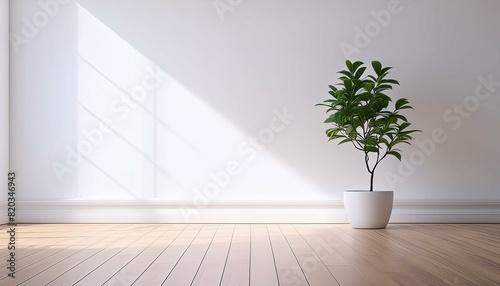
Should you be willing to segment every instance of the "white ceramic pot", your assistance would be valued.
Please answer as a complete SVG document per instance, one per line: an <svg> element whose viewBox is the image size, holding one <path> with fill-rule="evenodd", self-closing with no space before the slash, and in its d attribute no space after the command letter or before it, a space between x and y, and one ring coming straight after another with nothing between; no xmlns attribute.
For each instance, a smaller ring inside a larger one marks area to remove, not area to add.
<svg viewBox="0 0 500 286"><path fill-rule="evenodd" d="M353 228L385 228L389 221L392 212L393 202L393 191L377 191L369 192L371 191L348 190L344 192L344 206L347 212L348 220Z"/></svg>

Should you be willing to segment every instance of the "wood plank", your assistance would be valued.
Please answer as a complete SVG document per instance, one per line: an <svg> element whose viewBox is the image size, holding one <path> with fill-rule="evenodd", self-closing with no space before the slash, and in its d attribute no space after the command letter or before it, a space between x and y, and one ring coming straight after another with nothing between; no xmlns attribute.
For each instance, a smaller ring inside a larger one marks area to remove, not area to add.
<svg viewBox="0 0 500 286"><path fill-rule="evenodd" d="M348 262L335 248L344 247L342 243L338 240L334 240L330 239L326 240L321 237L314 234L313 229L327 229L323 226L319 225L294 225L294 227L303 237L321 260L327 266L329 271L340 285L347 285L366 286L370 284L365 278L352 267Z"/></svg>
<svg viewBox="0 0 500 286"><path fill-rule="evenodd" d="M103 263L97 268L73 285L102 285L122 269L126 265L140 254L163 234L166 232L164 231L155 231L154 227L152 230L147 232L133 243L128 245L121 251Z"/></svg>
<svg viewBox="0 0 500 286"><path fill-rule="evenodd" d="M21 264L20 268L18 263L16 278L16 285L22 284L21 282L26 279L25 275L31 276L37 273L41 270L45 269L55 262L60 265L60 261L64 261L65 257L68 255L68 251L63 251L58 253L54 256L48 256L35 263L28 266ZM43 237L39 238L40 245L34 245L33 248L37 249L37 253L38 252L44 249L49 249L50 244L46 242L52 241L52 247L61 247L63 246L58 246L59 242L65 239L62 235L56 244L53 239L47 239L47 237ZM100 238L94 233L91 233L92 237L89 239L83 239L86 237L78 236L74 237L74 239L81 239L78 243L74 242L70 242L69 248L78 248L78 246L86 247L95 240ZM22 258L25 253L23 247L27 247L21 243L17 249L21 248L21 250L16 251L16 256ZM41 283L38 279L37 282L31 283L34 285L40 285ZM69 239L73 239L70 236ZM43 245L43 248L39 247ZM71 249L70 252L74 252ZM55 273L52 270L51 273ZM56 231L58 229L53 229Z"/></svg>
<svg viewBox="0 0 500 286"><path fill-rule="evenodd" d="M89 243L93 244L97 242L103 238L101 237L91 237L84 239L76 240L73 242L70 241L68 247L61 251L57 251L57 252L53 254L47 253L47 257L17 271L16 279L19 285L27 285L29 284L40 285L40 279L34 279L35 276L45 271L49 268L63 261L87 248ZM33 283L28 282L30 279Z"/></svg>
<svg viewBox="0 0 500 286"><path fill-rule="evenodd" d="M335 285L339 285L323 262L311 247L295 229L292 225L280 225L279 227L298 261L301 268L310 286Z"/></svg>
<svg viewBox="0 0 500 286"><path fill-rule="evenodd" d="M271 247L271 243L266 224L251 225L251 250L250 281L250 285L258 286L263 285L271 286L275 285L279 285L278 281L277 272Z"/></svg>
<svg viewBox="0 0 500 286"><path fill-rule="evenodd" d="M97 234L92 231L97 226L79 225L50 225L50 228L37 226L33 225L33 228L27 228L26 225L21 225L16 227L16 255L21 259L26 259L31 255L56 244L70 237L76 237L81 236L86 237L98 235L106 236L112 233L108 229L114 225L98 225L99 230ZM0 258L2 262L7 253L3 253ZM4 267L7 264L0 264L0 267Z"/></svg>
<svg viewBox="0 0 500 286"><path fill-rule="evenodd" d="M219 285L222 278L224 267L226 263L234 231L234 225L223 224L219 226L213 240L201 265L197 272L192 284L192 286Z"/></svg>
<svg viewBox="0 0 500 286"><path fill-rule="evenodd" d="M328 234L327 240L320 236L316 236L316 232L320 230L324 230L326 232L330 231L327 226L323 225L300 225L294 225L294 227L299 234L303 237L315 252L324 264L328 266L348 266L349 264L347 260L336 250L345 246L343 242L337 239L333 239L331 234Z"/></svg>
<svg viewBox="0 0 500 286"><path fill-rule="evenodd" d="M114 285L132 285L140 276L158 257L168 246L182 231L182 229L167 230L160 228L164 233L154 241L146 250L141 253L117 272L105 283L103 285L113 286Z"/></svg>
<svg viewBox="0 0 500 286"><path fill-rule="evenodd" d="M469 284L489 285L500 282L500 275L498 274L500 256L499 253L495 254L496 258L489 253L491 252L477 253L471 252L468 248L469 246L457 242L454 236L449 235L445 238L441 237L434 230L444 226L429 226L425 232L422 232L418 226L413 225L405 227L405 235L402 241L413 246L409 249L414 255L413 261L418 265L427 269L443 281L450 281L457 280L462 283ZM478 247L475 251L480 251ZM392 239L398 239L393 236Z"/></svg>
<svg viewBox="0 0 500 286"><path fill-rule="evenodd" d="M340 254L346 262L356 270L357 274L361 275L364 279L374 285L386 286L399 285L386 273L382 272L365 257L366 251L357 245L353 245L354 241L347 241L339 238L337 235L342 233L342 230L351 226L347 225L316 225L313 229L308 229L309 225L300 228L302 236L311 244L315 243L318 239L328 244Z"/></svg>
<svg viewBox="0 0 500 286"><path fill-rule="evenodd" d="M341 285L345 285L366 286L370 286L371 284L355 270L352 266L348 265L329 265L328 268L331 273L335 278L337 282Z"/></svg>
<svg viewBox="0 0 500 286"><path fill-rule="evenodd" d="M168 286L170 285L174 286L179 285L191 285L212 241L217 229L214 229L212 225L208 225L208 227L201 230L193 241L193 242L175 266L174 268L162 285Z"/></svg>
<svg viewBox="0 0 500 286"><path fill-rule="evenodd" d="M49 245L34 253L26 257L17 253L16 251L17 262L16 260L16 269L17 277L23 281L30 278L26 276L29 275L30 271L37 271L36 274L44 269L38 265L42 264L49 258L53 255L59 255L67 249L72 245L77 244L86 239L85 238L79 237L75 238L69 237L58 242L57 244ZM0 282L9 278L7 277L3 277Z"/></svg>
<svg viewBox="0 0 500 286"><path fill-rule="evenodd" d="M227 285L249 285L250 261L250 225L246 224L237 224L235 227L227 260L220 285L226 286Z"/></svg>
<svg viewBox="0 0 500 286"><path fill-rule="evenodd" d="M100 239L92 245L92 240L89 239L86 248L67 258L51 266L44 271L40 273L26 281L21 285L45 285L54 280L63 274L77 266L86 260L92 257L103 250L112 245L116 238L113 240L107 239Z"/></svg>
<svg viewBox="0 0 500 286"><path fill-rule="evenodd" d="M23 259L27 260L31 259L30 256L59 243L67 238L56 238L58 239L50 238L41 238L37 239L37 238L30 239L29 243L25 243L25 241L21 238L16 237L16 255L19 259L19 260ZM8 254L7 251L1 256L1 262L0 267L3 268L7 266L7 262L3 261L5 257L6 259ZM6 245L8 244L3 244Z"/></svg>
<svg viewBox="0 0 500 286"><path fill-rule="evenodd" d="M268 225L268 230L271 242L272 250L275 262L279 283L281 285L309 285L307 281L303 271L300 266L296 258L278 225Z"/></svg>
<svg viewBox="0 0 500 286"><path fill-rule="evenodd" d="M376 277L383 277L383 279L390 279L391 283L402 285L431 285L441 278L428 271L420 267L415 263L411 253L407 251L408 245L404 246L384 238L384 234L391 231L386 229L362 230L358 230L350 228L344 228L335 234L344 241L349 241L349 245L359 250L363 255L365 259L371 266L366 273L367 278L372 280ZM361 269L357 271L363 273Z"/></svg>
<svg viewBox="0 0 500 286"><path fill-rule="evenodd" d="M166 248L155 260L154 263L149 266L134 283L133 285L161 285L172 271L182 256L187 250L201 230L202 225L186 225L186 227Z"/></svg>
<svg viewBox="0 0 500 286"><path fill-rule="evenodd" d="M130 245L148 233L148 228L140 225L134 225L134 228L125 228L129 231L124 230L114 236L109 238L113 243L106 248L85 260L79 264L59 276L48 284L52 286L58 285L62 286L73 285L91 273L101 265L125 249Z"/></svg>

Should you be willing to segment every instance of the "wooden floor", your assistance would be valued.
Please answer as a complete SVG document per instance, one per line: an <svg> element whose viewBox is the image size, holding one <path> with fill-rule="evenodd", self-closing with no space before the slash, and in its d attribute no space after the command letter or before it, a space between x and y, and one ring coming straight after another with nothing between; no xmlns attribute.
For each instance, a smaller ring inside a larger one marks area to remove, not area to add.
<svg viewBox="0 0 500 286"><path fill-rule="evenodd" d="M500 285L500 225L428 225L392 224L382 230L355 230L343 224L152 224L51 225L16 225L16 279L7 277L8 242L7 237L8 226L1 226L0 285L87 285L91 286L98 285L251 285L262 286L285 285L409 285Z"/></svg>

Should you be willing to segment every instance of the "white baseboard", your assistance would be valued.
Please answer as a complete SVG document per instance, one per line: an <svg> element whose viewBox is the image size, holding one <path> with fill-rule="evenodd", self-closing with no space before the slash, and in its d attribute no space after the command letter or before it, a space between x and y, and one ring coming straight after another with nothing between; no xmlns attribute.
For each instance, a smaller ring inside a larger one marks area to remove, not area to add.
<svg viewBox="0 0 500 286"><path fill-rule="evenodd" d="M8 209L7 204L8 204L6 200L1 200L0 203L0 225L9 223L8 222L8 214L7 216Z"/></svg>
<svg viewBox="0 0 500 286"><path fill-rule="evenodd" d="M86 201L73 200L69 201L18 201L16 219L17 223L348 223L342 201L214 201L208 202L204 205L193 205L191 201L159 201L155 200L135 201ZM395 201L390 223L500 223L500 201L489 202L479 201Z"/></svg>

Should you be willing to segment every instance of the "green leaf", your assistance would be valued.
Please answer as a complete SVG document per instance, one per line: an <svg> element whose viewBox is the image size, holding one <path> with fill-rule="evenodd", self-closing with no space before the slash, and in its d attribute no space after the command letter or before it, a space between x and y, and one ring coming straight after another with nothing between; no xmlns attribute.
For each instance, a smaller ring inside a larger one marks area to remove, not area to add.
<svg viewBox="0 0 500 286"><path fill-rule="evenodd" d="M338 111L337 109L338 103L334 103L336 104L328 105L329 106L334 106L329 108L328 108L326 112L327 113L331 112L332 111Z"/></svg>
<svg viewBox="0 0 500 286"><path fill-rule="evenodd" d="M364 92L364 93L359 94L359 99L363 101L366 101L372 98L372 94L368 92Z"/></svg>
<svg viewBox="0 0 500 286"><path fill-rule="evenodd" d="M363 65L363 62L359 61L357 61L353 63L352 66L352 70L353 68L352 73L353 73L361 66Z"/></svg>
<svg viewBox="0 0 500 286"><path fill-rule="evenodd" d="M387 74L390 69L392 69L392 67L386 67L381 70L381 74Z"/></svg>
<svg viewBox="0 0 500 286"><path fill-rule="evenodd" d="M346 60L345 63L349 71L353 72L352 65L351 61L350 60Z"/></svg>
<svg viewBox="0 0 500 286"><path fill-rule="evenodd" d="M354 130L352 126L353 125L348 125L347 127L346 125L345 132L347 134L349 134L353 132Z"/></svg>
<svg viewBox="0 0 500 286"><path fill-rule="evenodd" d="M378 141L375 137L371 137L367 139L367 144L370 145L374 146L377 145Z"/></svg>
<svg viewBox="0 0 500 286"><path fill-rule="evenodd" d="M410 126L411 124L407 122L402 123L399 127L399 131L401 131Z"/></svg>
<svg viewBox="0 0 500 286"><path fill-rule="evenodd" d="M385 79L381 81L381 83L392 84L399 85L399 82L397 80L391 79Z"/></svg>
<svg viewBox="0 0 500 286"><path fill-rule="evenodd" d="M409 103L409 101L405 98L401 98L397 100L395 104L395 108L396 110L400 109L405 105Z"/></svg>
<svg viewBox="0 0 500 286"><path fill-rule="evenodd" d="M393 116L405 122L406 122L408 121L406 117L402 115L398 114L394 114Z"/></svg>
<svg viewBox="0 0 500 286"><path fill-rule="evenodd" d="M366 69L366 67L363 67L359 68L356 72L354 76L356 79L360 79Z"/></svg>
<svg viewBox="0 0 500 286"><path fill-rule="evenodd" d="M373 153L379 152L379 148L375 147L376 146L365 145L363 149L364 149L365 152L375 152Z"/></svg>
<svg viewBox="0 0 500 286"><path fill-rule="evenodd" d="M385 84L381 84L375 87L375 88L377 92L383 91L384 90L388 90L392 89L392 86L390 85Z"/></svg>
<svg viewBox="0 0 500 286"><path fill-rule="evenodd" d="M329 137L333 137L333 136L337 135L338 132L342 130L338 128L331 128L326 131L326 135Z"/></svg>
<svg viewBox="0 0 500 286"><path fill-rule="evenodd" d="M387 139L383 137L382 137L379 139L381 143L383 143L387 146L389 146L389 143Z"/></svg>
<svg viewBox="0 0 500 286"><path fill-rule="evenodd" d="M374 70L378 77L379 76L383 73L381 73L382 66L380 62L378 61L372 61L372 66Z"/></svg>
<svg viewBox="0 0 500 286"><path fill-rule="evenodd" d="M421 132L421 130L408 130L406 131L400 132L401 135L407 135L417 132ZM409 139L413 138L410 136L409 136L408 135Z"/></svg>
<svg viewBox="0 0 500 286"><path fill-rule="evenodd" d="M356 132L351 131L351 132L347 134L349 138L355 140L357 135Z"/></svg>
<svg viewBox="0 0 500 286"><path fill-rule="evenodd" d="M371 83L365 83L364 86L363 86L366 91L369 92L373 89L374 85Z"/></svg>
<svg viewBox="0 0 500 286"><path fill-rule="evenodd" d="M347 90L351 90L352 88L352 81L348 80L344 80L343 82L346 89Z"/></svg>
<svg viewBox="0 0 500 286"><path fill-rule="evenodd" d="M400 162L402 158L402 157L400 153L396 151L388 151L387 153L390 155L395 156Z"/></svg>
<svg viewBox="0 0 500 286"><path fill-rule="evenodd" d="M351 140L353 139L348 138L341 140L338 144L338 145L343 144L349 142L353 141Z"/></svg>
<svg viewBox="0 0 500 286"><path fill-rule="evenodd" d="M392 101L392 99L390 97L383 93L379 92L375 93L374 96L378 99L382 99L388 101Z"/></svg>
<svg viewBox="0 0 500 286"><path fill-rule="evenodd" d="M326 123L334 123L336 120L336 114L332 114L323 122Z"/></svg>
<svg viewBox="0 0 500 286"><path fill-rule="evenodd" d="M344 70L337 72L344 75L348 78L342 79L345 80L352 80L353 78L353 74L351 72ZM341 77L341 79L343 78L345 77Z"/></svg>
<svg viewBox="0 0 500 286"><path fill-rule="evenodd" d="M414 108L408 105L405 105L400 108L399 109L399 110L408 109L414 109Z"/></svg>

